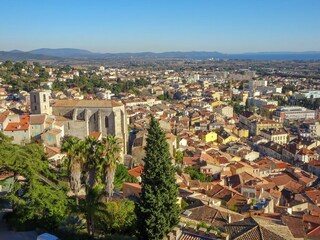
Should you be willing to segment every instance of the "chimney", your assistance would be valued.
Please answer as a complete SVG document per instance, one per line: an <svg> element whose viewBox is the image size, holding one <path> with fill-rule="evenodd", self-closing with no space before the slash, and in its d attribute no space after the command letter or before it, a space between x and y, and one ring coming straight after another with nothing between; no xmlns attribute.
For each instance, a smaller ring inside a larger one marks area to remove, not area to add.
<svg viewBox="0 0 320 240"><path fill-rule="evenodd" d="M232 215L228 214L228 222L230 225L232 218L231 220L231 216Z"/></svg>

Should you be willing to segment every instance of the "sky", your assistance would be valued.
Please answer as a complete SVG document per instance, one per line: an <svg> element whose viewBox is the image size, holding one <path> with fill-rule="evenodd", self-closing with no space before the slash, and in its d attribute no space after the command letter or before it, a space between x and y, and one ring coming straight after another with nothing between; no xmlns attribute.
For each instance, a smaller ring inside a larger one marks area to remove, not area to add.
<svg viewBox="0 0 320 240"><path fill-rule="evenodd" d="M0 49L5 51L16 49L27 51L39 48L76 48L85 49L95 52L136 52L151 51L155 52L174 51L216 51L224 53L264 52L277 51L320 51L320 0L0 0Z"/></svg>

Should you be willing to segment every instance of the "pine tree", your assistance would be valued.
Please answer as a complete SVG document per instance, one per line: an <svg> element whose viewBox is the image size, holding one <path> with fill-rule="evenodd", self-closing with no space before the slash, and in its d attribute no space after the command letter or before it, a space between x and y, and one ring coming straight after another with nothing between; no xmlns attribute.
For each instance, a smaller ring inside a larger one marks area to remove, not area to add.
<svg viewBox="0 0 320 240"><path fill-rule="evenodd" d="M169 147L166 141L165 134L161 129L159 125L159 122L152 117L148 131L147 143L145 148L146 152L145 160L144 172L142 176L142 189L141 196L138 203L137 209L138 225L139 235L140 239L156 240L161 239L173 229L179 223L180 209L177 203L178 189L176 183L174 166L172 164L169 151Z"/></svg>

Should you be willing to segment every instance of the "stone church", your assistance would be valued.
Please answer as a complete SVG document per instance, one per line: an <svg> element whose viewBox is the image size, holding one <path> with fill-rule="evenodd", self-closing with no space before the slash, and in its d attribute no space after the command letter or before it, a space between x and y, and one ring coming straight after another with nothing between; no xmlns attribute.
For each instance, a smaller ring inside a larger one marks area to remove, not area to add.
<svg viewBox="0 0 320 240"><path fill-rule="evenodd" d="M57 121L64 123L64 131L65 135L75 136L82 139L95 132L101 132L103 136L110 134L114 135L121 140L123 148L123 153L127 154L127 148L128 132L126 111L124 105L120 102L112 100L55 100L51 107L49 104L49 94L45 91L33 91L30 93L31 107L31 114L42 114L55 115Z"/></svg>
<svg viewBox="0 0 320 240"><path fill-rule="evenodd" d="M121 139L125 154L127 150L127 144L128 132L126 112L123 104L112 100L56 100L52 106L52 113L56 116L58 121L64 121L65 135L70 135L83 138L94 132L101 132L102 135L111 134Z"/></svg>

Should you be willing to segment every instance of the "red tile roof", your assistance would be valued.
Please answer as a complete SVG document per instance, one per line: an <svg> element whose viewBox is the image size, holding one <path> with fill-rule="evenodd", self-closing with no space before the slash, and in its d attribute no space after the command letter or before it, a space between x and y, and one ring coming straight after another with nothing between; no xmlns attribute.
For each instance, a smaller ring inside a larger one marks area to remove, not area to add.
<svg viewBox="0 0 320 240"><path fill-rule="evenodd" d="M89 137L96 138L94 139L99 139L102 133L100 132L90 132L89 135Z"/></svg>
<svg viewBox="0 0 320 240"><path fill-rule="evenodd" d="M3 123L9 114L9 111L4 111L6 112L0 113L0 123Z"/></svg>
<svg viewBox="0 0 320 240"><path fill-rule="evenodd" d="M132 176L137 178L137 177L141 176L142 172L143 174L144 168L143 166L139 166L134 168L133 168L128 171L128 173Z"/></svg>
<svg viewBox="0 0 320 240"><path fill-rule="evenodd" d="M3 130L8 131L25 131L29 129L29 116L27 115L21 115L20 118L20 122L13 122L9 123L5 129Z"/></svg>
<svg viewBox="0 0 320 240"><path fill-rule="evenodd" d="M199 157L184 157L183 160L183 164L188 165L197 165L199 162Z"/></svg>
<svg viewBox="0 0 320 240"><path fill-rule="evenodd" d="M320 226L317 227L311 231L307 234L309 240L310 239L320 239Z"/></svg>

